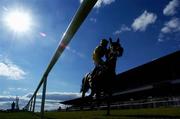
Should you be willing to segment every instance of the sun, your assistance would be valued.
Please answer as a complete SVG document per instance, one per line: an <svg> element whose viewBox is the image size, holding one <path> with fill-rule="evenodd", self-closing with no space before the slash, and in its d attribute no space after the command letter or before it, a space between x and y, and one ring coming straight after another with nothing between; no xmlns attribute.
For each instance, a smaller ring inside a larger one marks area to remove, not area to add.
<svg viewBox="0 0 180 119"><path fill-rule="evenodd" d="M25 32L29 30L30 30L32 23L31 17L29 13L28 15L28 13L23 11L15 10L16 11L11 11L6 14L5 17L5 22L8 27L15 32L21 33L19 32Z"/></svg>

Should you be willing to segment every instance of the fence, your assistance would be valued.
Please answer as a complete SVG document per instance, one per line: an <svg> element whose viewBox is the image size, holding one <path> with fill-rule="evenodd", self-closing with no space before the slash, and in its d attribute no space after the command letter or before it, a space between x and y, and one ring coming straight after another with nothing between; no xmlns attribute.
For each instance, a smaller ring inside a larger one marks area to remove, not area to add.
<svg viewBox="0 0 180 119"><path fill-rule="evenodd" d="M73 18L62 37L58 46L52 58L43 75L35 91L27 104L24 108L29 111L33 111L34 113L36 102L36 97L37 93L39 90L41 86L43 86L42 93L41 110L41 119L45 118L44 117L44 109L46 93L46 89L47 79L50 72L53 67L54 66L61 55L66 47L72 39L75 34L87 16L92 9L95 4L96 4L97 0L83 0L83 1Z"/></svg>

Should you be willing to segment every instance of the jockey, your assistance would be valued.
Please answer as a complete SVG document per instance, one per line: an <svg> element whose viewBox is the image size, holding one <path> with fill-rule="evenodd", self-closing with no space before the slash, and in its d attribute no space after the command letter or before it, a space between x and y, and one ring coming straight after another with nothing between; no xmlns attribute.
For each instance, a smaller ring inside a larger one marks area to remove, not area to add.
<svg viewBox="0 0 180 119"><path fill-rule="evenodd" d="M95 66L94 70L92 72L91 76L94 77L97 72L100 68L104 68L105 66L105 60L104 62L102 58L105 56L106 56L107 52L108 41L106 39L102 39L99 46L96 47L93 53L93 59Z"/></svg>

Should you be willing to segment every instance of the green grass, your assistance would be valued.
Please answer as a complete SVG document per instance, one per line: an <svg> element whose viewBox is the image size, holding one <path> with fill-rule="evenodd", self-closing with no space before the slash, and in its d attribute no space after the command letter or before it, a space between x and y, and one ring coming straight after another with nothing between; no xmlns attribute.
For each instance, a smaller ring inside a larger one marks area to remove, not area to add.
<svg viewBox="0 0 180 119"><path fill-rule="evenodd" d="M117 110L111 110L111 114L110 116L106 116L106 111L83 111L65 112L58 112L60 113L54 112L48 112L46 113L46 117L54 119L130 119L143 118L150 117L148 118L153 118L157 117L162 119L163 118L180 118L180 108L158 108L156 109L135 109Z"/></svg>
<svg viewBox="0 0 180 119"><path fill-rule="evenodd" d="M149 119L153 118L154 119L162 119L176 118L180 118L180 108L158 108L154 109L134 109L116 110L111 110L111 114L110 116L106 116L106 111L104 110L103 112L102 110L98 111L81 111L63 112L46 112L45 115L46 119L140 119L138 118L143 119L148 117ZM33 114L34 113L24 112L10 112L8 113L0 112L0 119L40 119L39 113Z"/></svg>
<svg viewBox="0 0 180 119"><path fill-rule="evenodd" d="M25 112L0 112L0 119L41 119L39 118L35 115L33 113Z"/></svg>

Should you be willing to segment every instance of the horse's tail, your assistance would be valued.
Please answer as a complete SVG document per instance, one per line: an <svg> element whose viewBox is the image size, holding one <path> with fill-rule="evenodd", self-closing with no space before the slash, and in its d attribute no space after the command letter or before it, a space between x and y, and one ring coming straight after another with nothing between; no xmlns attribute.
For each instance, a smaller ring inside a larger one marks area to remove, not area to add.
<svg viewBox="0 0 180 119"><path fill-rule="evenodd" d="M82 97L85 97L85 93L89 90L90 86L89 88L89 81L88 81L90 73L88 73L83 77L82 81L81 90L80 88L80 93L82 93Z"/></svg>
<svg viewBox="0 0 180 119"><path fill-rule="evenodd" d="M88 78L89 73L88 73L83 77L82 82L82 83L81 87L80 92L83 92L85 90L87 78Z"/></svg>

